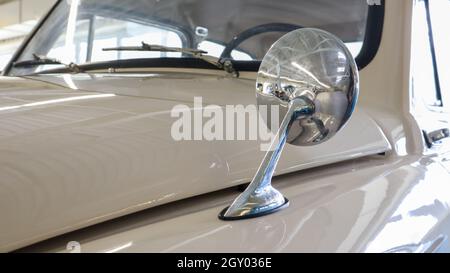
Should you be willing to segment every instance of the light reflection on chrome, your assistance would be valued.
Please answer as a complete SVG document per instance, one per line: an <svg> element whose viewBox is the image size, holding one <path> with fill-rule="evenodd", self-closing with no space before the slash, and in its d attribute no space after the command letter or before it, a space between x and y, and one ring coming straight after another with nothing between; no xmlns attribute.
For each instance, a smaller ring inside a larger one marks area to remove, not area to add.
<svg viewBox="0 0 450 273"><path fill-rule="evenodd" d="M303 72L315 81L320 85L327 89L328 89L332 88L330 86L325 84L318 79L315 75L296 62L291 62L292 65L297 68L301 71ZM340 71L343 72L345 71L345 66L344 68L344 70Z"/></svg>

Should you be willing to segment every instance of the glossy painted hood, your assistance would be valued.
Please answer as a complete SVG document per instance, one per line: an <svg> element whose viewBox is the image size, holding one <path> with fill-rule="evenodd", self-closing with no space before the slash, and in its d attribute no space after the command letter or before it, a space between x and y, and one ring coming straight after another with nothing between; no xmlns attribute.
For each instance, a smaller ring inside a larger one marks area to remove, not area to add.
<svg viewBox="0 0 450 273"><path fill-rule="evenodd" d="M175 141L171 136L171 127L176 118L171 117L170 113L173 107L181 103L192 107L194 96L202 96L204 104L214 104L222 106L229 104L255 104L253 79L236 79L214 75L163 73L159 74L140 74L52 75L23 78L0 77L0 218L0 251L9 251L67 232L150 207L248 182L258 166L263 155L258 141ZM376 123L360 108L355 113L348 125L335 138L317 147L287 147L276 171L280 174L390 150L389 144Z"/></svg>

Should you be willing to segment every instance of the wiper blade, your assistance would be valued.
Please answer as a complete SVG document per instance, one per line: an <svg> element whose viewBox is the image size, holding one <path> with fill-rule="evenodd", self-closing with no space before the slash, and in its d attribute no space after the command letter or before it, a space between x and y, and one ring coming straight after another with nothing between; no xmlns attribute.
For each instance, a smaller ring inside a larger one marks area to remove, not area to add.
<svg viewBox="0 0 450 273"><path fill-rule="evenodd" d="M237 77L239 76L238 71L235 70L232 63L230 59L221 59L210 55L206 55L208 52L202 50L189 48L170 47L161 45L157 45L149 44L142 42L141 46L125 46L119 47L103 48L102 51L147 51L170 52L177 52L191 55L191 56L205 61Z"/></svg>
<svg viewBox="0 0 450 273"><path fill-rule="evenodd" d="M193 55L201 55L209 53L207 52L202 50L189 48L185 48L171 47L159 45L148 44L144 42L143 41L141 46L126 46L107 48L103 48L103 51L149 51L170 52L178 52L185 53Z"/></svg>
<svg viewBox="0 0 450 273"><path fill-rule="evenodd" d="M65 63L59 60L52 58L35 54L33 54L33 58L34 59L15 62L13 64L14 67L28 67L32 66L49 65L64 65L66 68L75 73L79 73L82 71L80 67L76 64L72 62L68 64Z"/></svg>

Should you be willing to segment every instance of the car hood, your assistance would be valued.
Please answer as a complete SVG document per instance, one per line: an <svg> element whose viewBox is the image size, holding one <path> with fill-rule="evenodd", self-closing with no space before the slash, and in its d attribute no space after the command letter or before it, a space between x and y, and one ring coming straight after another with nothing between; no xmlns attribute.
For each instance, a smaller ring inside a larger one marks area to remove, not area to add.
<svg viewBox="0 0 450 273"><path fill-rule="evenodd" d="M254 79L236 79L214 75L203 75L184 73L161 73L157 74L109 74L49 75L24 78L0 77L0 217L0 251L10 251L64 233L144 209L248 182L256 170L263 155L258 141L175 141L171 136L171 128L175 119L170 114L173 107L182 104L193 107L193 96L202 96L204 105L254 104ZM320 165L386 151L390 146L380 129L368 115L359 109L345 129L329 142L314 148L287 147L277 168L277 174L285 173ZM348 137L358 133L358 137L348 142Z"/></svg>

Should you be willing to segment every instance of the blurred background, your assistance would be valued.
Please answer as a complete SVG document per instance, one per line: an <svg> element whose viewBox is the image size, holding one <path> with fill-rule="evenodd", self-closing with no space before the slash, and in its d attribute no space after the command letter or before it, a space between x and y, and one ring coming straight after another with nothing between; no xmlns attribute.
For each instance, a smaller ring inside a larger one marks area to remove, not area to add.
<svg viewBox="0 0 450 273"><path fill-rule="evenodd" d="M47 12L56 1L57 0L0 0L0 72L9 60L14 52L26 36L38 22L39 18Z"/></svg>

